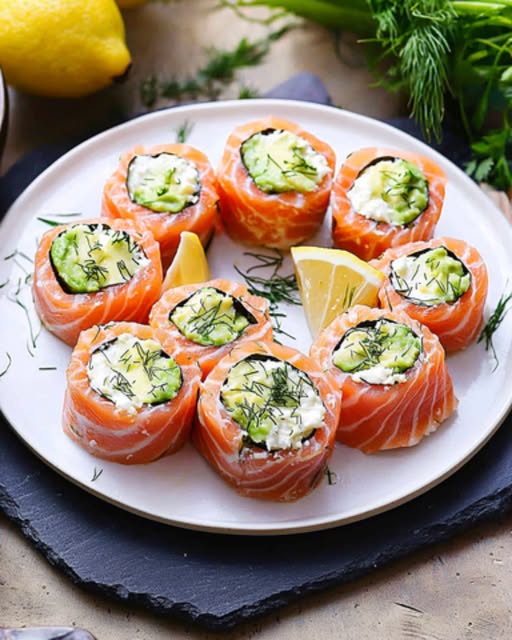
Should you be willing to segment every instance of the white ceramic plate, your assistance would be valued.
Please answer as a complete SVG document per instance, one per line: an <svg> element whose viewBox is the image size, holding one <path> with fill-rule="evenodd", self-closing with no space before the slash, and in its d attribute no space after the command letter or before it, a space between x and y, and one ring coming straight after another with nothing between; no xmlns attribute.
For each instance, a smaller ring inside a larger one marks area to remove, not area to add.
<svg viewBox="0 0 512 640"><path fill-rule="evenodd" d="M60 427L65 375L70 349L43 329L32 344L31 331L37 333L40 327L32 307L29 286L24 283L33 265L25 256L33 257L38 238L49 228L36 217L56 218L56 214L79 211L85 218L99 215L103 183L115 168L120 152L133 145L175 141L176 131L186 120L193 127L188 142L206 152L215 167L228 134L237 125L272 113L295 121L332 145L340 162L351 150L375 144L429 154L446 172L449 180L445 206L436 234L459 237L478 247L490 271L490 290L486 310L489 315L503 292L512 286L512 232L498 210L459 169L418 141L382 123L344 111L306 103L260 100L195 105L153 113L104 132L74 149L39 176L11 208L2 225L0 235L2 253L0 283L5 283L0 301L1 370L12 360L10 367L0 379L1 409L23 441L55 470L97 496L143 516L179 526L228 533L250 534L302 532L348 523L394 507L434 486L466 462L496 430L512 405L512 313L507 316L494 340L499 366L481 343L447 359L460 405L458 411L434 434L413 448L368 456L338 444L329 466L336 484L325 481L311 495L292 504L275 504L240 497L216 475L190 445L177 454L143 466L122 466L93 458L65 436ZM234 270L235 263L244 269L255 262L225 236L214 240L208 253L213 277L239 278ZM281 337L282 341L307 352L311 341L300 307L282 307L289 314L283 326L296 340ZM314 242L329 245L329 219ZM13 301L16 297L27 307L29 313ZM288 261L282 273L293 270Z"/></svg>

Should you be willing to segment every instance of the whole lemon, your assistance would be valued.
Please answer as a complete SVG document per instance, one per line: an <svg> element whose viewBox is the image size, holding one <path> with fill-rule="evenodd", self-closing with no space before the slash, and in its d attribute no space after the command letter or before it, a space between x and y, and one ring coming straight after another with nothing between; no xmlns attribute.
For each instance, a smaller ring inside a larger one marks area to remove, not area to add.
<svg viewBox="0 0 512 640"><path fill-rule="evenodd" d="M90 94L108 85L115 79L126 73L131 63L131 58L125 42L124 24L119 10L114 0L1 0L0 5L0 65L4 70L8 83L32 94L55 97L78 97Z"/></svg>

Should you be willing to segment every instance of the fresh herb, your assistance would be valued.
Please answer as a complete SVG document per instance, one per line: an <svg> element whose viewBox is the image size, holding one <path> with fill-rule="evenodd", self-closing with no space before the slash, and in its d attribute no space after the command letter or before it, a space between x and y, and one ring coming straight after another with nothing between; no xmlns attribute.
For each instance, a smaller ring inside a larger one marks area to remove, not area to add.
<svg viewBox="0 0 512 640"><path fill-rule="evenodd" d="M42 371L53 371L57 370L57 367L53 366L46 366L42 367L39 367L39 370Z"/></svg>
<svg viewBox="0 0 512 640"><path fill-rule="evenodd" d="M242 85L239 89L238 95L238 99L251 99L258 98L259 94L258 90L250 86L246 85Z"/></svg>
<svg viewBox="0 0 512 640"><path fill-rule="evenodd" d="M243 254L254 258L257 262L244 272L234 265L235 270L245 281L248 287L249 293L265 298L269 301L269 314L274 322L274 330L278 333L283 334L294 340L294 337L283 330L280 319L287 316L279 310L279 304L283 302L293 305L301 305L297 280L294 273L283 275L279 272L283 266L284 256L280 251L274 250L273 255L248 252ZM270 275L266 276L254 275L261 270L272 268Z"/></svg>
<svg viewBox="0 0 512 640"><path fill-rule="evenodd" d="M0 371L0 377L4 376L8 371L10 368L12 363L12 359L11 355L7 352L6 351L7 362L6 366Z"/></svg>
<svg viewBox="0 0 512 640"><path fill-rule="evenodd" d="M487 350L491 350L495 359L497 368L499 363L493 342L493 337L510 309L509 304L512 300L512 292L508 294L502 294L493 312L490 316L480 334L477 341L479 343L484 342L485 348Z"/></svg>
<svg viewBox="0 0 512 640"><path fill-rule="evenodd" d="M327 480L328 485L332 486L337 484L337 480L338 478L336 473L332 471L331 471L329 467L326 467L325 472Z"/></svg>
<svg viewBox="0 0 512 640"><path fill-rule="evenodd" d="M103 473L103 469L99 469L99 470L94 467L93 474L92 479L91 477L91 482L95 482L101 475Z"/></svg>
<svg viewBox="0 0 512 640"><path fill-rule="evenodd" d="M186 100L194 100L202 98L215 100L219 98L224 88L232 84L236 79L237 70L258 65L263 61L269 52L272 44L286 34L291 27L289 25L270 33L262 39L251 41L244 37L239 42L233 50L212 48L205 50L208 59L205 65L199 69L195 75L183 79L173 78L166 80L159 79L156 75L152 75L143 81L140 87L140 95L142 103L149 108L153 107L157 101L161 97L180 102Z"/></svg>
<svg viewBox="0 0 512 640"><path fill-rule="evenodd" d="M222 3L238 11L263 4L272 9L286 10L335 30L355 33L365 42L370 66L378 78L378 83L393 91L405 91L408 95L410 112L427 136L440 139L443 123L461 128L471 145L473 157L469 167L470 173L501 189L512 188L511 152L512 82L512 0L351 0L344 2L332 0L226 0ZM496 128L489 130L487 124L491 115L496 122Z"/></svg>
<svg viewBox="0 0 512 640"><path fill-rule="evenodd" d="M37 221L38 220L50 226L58 226L64 223L63 222L57 221L44 217L37 217ZM55 217L60 218L71 218L79 216L83 214L76 212L71 213L51 214Z"/></svg>
<svg viewBox="0 0 512 640"><path fill-rule="evenodd" d="M184 121L176 130L176 141L179 143L185 143L189 137L194 126L193 124L188 121Z"/></svg>

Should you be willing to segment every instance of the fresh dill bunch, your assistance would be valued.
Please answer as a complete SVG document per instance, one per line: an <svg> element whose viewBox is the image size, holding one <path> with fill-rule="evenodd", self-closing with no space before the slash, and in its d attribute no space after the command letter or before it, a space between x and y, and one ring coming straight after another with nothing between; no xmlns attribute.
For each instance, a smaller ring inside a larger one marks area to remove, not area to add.
<svg viewBox="0 0 512 640"><path fill-rule="evenodd" d="M393 56L394 62L388 72L389 78L396 78L395 82L384 81L383 84L393 89L404 88L408 92L411 115L419 122L425 134L440 139L445 107L445 94L448 88L448 78L450 57L457 20L457 16L451 4L443 0L406 0L399 2L388 0L368 0L377 24L376 38L383 48L384 57Z"/></svg>

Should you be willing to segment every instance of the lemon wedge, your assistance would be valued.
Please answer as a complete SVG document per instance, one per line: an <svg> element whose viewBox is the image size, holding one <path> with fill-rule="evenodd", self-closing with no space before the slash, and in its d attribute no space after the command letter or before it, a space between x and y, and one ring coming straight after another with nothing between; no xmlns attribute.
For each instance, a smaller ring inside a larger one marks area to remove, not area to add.
<svg viewBox="0 0 512 640"><path fill-rule="evenodd" d="M305 315L313 338L338 315L356 304L377 306L377 294L385 275L348 251L318 247L297 246L291 249L292 256Z"/></svg>
<svg viewBox="0 0 512 640"><path fill-rule="evenodd" d="M176 254L173 260L167 270L162 287L162 291L175 287L187 284L194 284L204 282L210 279L210 273L208 264L204 249L198 236L194 232L183 231L180 236L180 240Z"/></svg>

